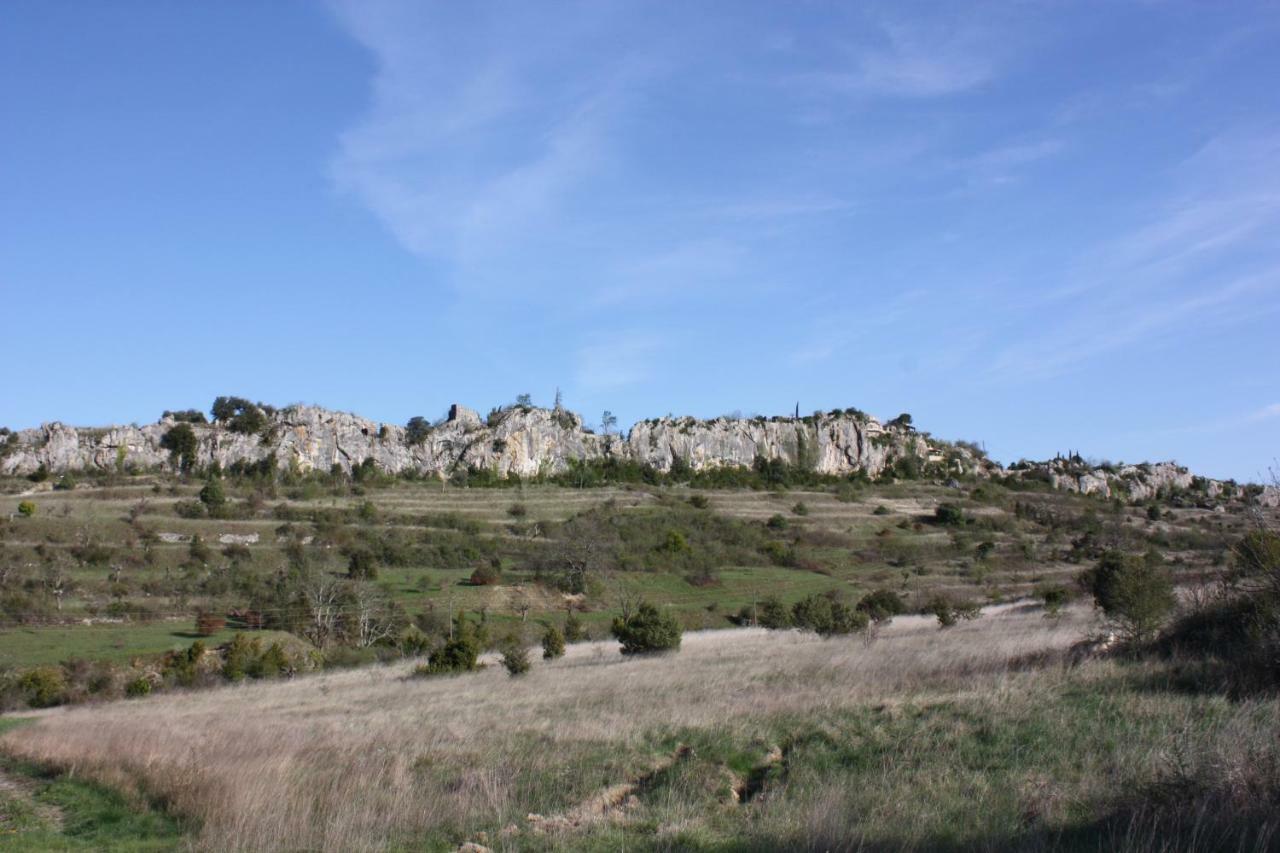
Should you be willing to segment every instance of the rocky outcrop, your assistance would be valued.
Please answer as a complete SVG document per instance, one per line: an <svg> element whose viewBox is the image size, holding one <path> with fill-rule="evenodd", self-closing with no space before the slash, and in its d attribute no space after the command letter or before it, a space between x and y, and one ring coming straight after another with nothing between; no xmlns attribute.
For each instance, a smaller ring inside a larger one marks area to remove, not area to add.
<svg viewBox="0 0 1280 853"><path fill-rule="evenodd" d="M312 406L293 406L265 413L265 428L251 435L235 431L226 424L190 424L196 443L193 461L198 467L270 464L287 471L348 471L369 462L382 471L447 477L460 470L483 470L499 477L561 474L577 462L612 460L668 471L677 464L696 471L752 466L762 459L836 476L924 475L939 479L960 476L1003 476L1039 480L1059 489L1138 502L1176 493L1194 493L1208 501L1247 497L1252 501L1280 503L1280 493L1197 477L1173 463L1094 467L1076 456L1044 462L1020 462L1006 471L970 444L940 441L897 420L886 424L855 409L799 417L724 417L707 420L671 417L640 421L627 434L599 435L584 427L581 417L567 410L517 405L495 409L487 416L455 404L445 419L409 434L404 427ZM52 423L0 437L0 475L28 475L43 467L52 473L86 470L144 470L172 468L176 462L162 440L179 422L167 416L153 425L87 429Z"/></svg>
<svg viewBox="0 0 1280 853"><path fill-rule="evenodd" d="M445 476L460 468L489 470L502 477L563 473L575 461L614 459L644 464L668 472L677 459L695 471L727 467L750 467L759 458L804 466L821 474L842 475L861 472L874 477L904 458L941 474L984 473L999 469L976 452L931 439L905 426L888 427L861 413L834 412L798 418L666 418L643 421L625 435L599 435L585 428L580 417L568 410L513 406L495 410L486 418L460 404L452 406L448 417L409 440L405 428L313 406L292 406L269 414L262 432L244 435L221 424L190 424L197 441L193 462L200 467L216 464L225 469L272 459L280 469L349 471L369 460L381 470L395 473L410 471ZM42 465L51 472L117 468L137 470L171 467L175 461L161 439L179 423L168 417L153 425L82 430L54 422L10 436L0 459L0 474L31 474Z"/></svg>

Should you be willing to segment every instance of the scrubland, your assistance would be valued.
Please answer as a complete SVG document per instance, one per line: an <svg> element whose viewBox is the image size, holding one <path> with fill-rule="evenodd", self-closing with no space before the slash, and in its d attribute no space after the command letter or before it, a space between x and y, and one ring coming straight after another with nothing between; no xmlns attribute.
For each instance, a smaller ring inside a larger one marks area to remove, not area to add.
<svg viewBox="0 0 1280 853"><path fill-rule="evenodd" d="M409 663L46 712L0 739L5 753L122 791L182 818L197 848L215 850L451 849L468 841L497 849L1214 849L1270 849L1275 846L1280 766L1280 702L1266 698L1237 700L1178 689L1176 663L1093 658L1072 647L1098 628L1091 610L1075 606L1054 619L1035 606L1006 604L947 631L923 617L901 617L872 635L823 640L809 634L751 629L689 633L679 653L625 660L612 643L586 642L514 679L494 665L474 674L427 680L408 679Z"/></svg>

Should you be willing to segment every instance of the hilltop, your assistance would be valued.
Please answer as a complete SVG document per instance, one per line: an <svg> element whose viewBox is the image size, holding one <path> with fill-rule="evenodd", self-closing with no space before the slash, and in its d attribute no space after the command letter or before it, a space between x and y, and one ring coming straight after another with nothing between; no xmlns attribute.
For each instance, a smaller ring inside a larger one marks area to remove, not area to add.
<svg viewBox="0 0 1280 853"><path fill-rule="evenodd" d="M543 408L521 403L493 408L486 417L458 403L434 424L419 417L402 426L314 406L296 405L280 408L226 396L215 401L212 423L200 411L167 412L155 424L82 428L55 422L16 432L6 431L0 449L0 475L42 477L70 472L197 470L227 470L263 466L290 472L350 473L362 465L388 474L481 480L538 480L576 470L604 481L651 480L654 475L704 474L715 485L734 485L732 472L753 470L774 476L785 470L819 478L862 478L879 481L989 479L1040 481L1062 490L1124 499L1132 504L1181 493L1202 507L1237 499L1272 506L1280 504L1280 491L1200 477L1171 461L1128 465L1090 464L1078 455L1003 467L972 442L949 442L917 430L908 414L883 422L857 409L840 409L799 417L665 417L642 420L624 432L594 432L577 413L561 407Z"/></svg>

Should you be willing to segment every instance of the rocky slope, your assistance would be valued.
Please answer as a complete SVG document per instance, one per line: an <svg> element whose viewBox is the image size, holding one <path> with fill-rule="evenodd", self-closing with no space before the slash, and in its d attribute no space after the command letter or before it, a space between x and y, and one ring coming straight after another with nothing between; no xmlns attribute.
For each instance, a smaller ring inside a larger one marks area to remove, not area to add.
<svg viewBox="0 0 1280 853"><path fill-rule="evenodd" d="M944 442L896 421L885 424L856 410L836 411L798 418L665 418L640 421L627 434L599 435L585 428L579 416L567 410L517 406L496 409L484 418L474 411L455 404L447 417L410 440L405 428L313 406L293 406L267 414L263 430L253 434L238 433L222 423L190 425L197 441L193 460L197 466L249 464L271 459L280 469L348 471L370 459L381 470L394 473L410 471L444 477L459 470L476 469L523 477L564 472L576 461L610 460L650 465L663 472L680 463L696 471L753 465L757 459L774 460L828 475L922 474L938 478L1008 476L1044 481L1059 489L1141 501L1172 490L1197 492L1208 499L1248 498L1280 503L1275 489L1248 493L1238 485L1199 478L1172 463L1094 468L1077 459L1017 464L1006 471L970 445ZM52 423L0 437L0 475L29 475L43 467L51 473L87 470L137 470L173 468L175 460L161 439L179 424L169 416L152 425L87 429Z"/></svg>

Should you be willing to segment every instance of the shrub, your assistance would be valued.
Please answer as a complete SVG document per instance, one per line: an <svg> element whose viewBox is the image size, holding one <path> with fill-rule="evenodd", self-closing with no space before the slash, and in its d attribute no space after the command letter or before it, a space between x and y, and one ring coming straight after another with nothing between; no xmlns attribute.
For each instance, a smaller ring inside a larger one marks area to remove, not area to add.
<svg viewBox="0 0 1280 853"><path fill-rule="evenodd" d="M886 589L879 589L866 594L859 601L856 606L857 610L866 613L870 620L878 624L890 621L895 616L906 612L906 604L896 592Z"/></svg>
<svg viewBox="0 0 1280 853"><path fill-rule="evenodd" d="M210 477L199 493L199 499L210 515L214 516L222 510L227 502L221 479L216 477Z"/></svg>
<svg viewBox="0 0 1280 853"><path fill-rule="evenodd" d="M770 596L760 603L757 609L757 623L763 627L773 630L779 630L788 628L792 626L791 614L783 603L775 596Z"/></svg>
<svg viewBox="0 0 1280 853"><path fill-rule="evenodd" d="M501 661L504 667L512 677L520 676L528 672L531 666L527 649L518 637L512 635L504 639L499 648L501 655Z"/></svg>
<svg viewBox="0 0 1280 853"><path fill-rule="evenodd" d="M543 658L549 660L558 658L563 656L565 652L565 636L556 626L548 624L542 638Z"/></svg>
<svg viewBox="0 0 1280 853"><path fill-rule="evenodd" d="M202 612L197 615L195 625L195 629L197 633L203 636L211 636L226 627L226 619L222 616L218 614L206 612Z"/></svg>
<svg viewBox="0 0 1280 853"><path fill-rule="evenodd" d="M1108 616L1124 639L1136 643L1143 643L1153 638L1176 604L1172 580L1158 553L1150 551L1141 558L1114 550L1107 550L1098 563L1080 576L1081 585L1093 595L1096 605Z"/></svg>
<svg viewBox="0 0 1280 853"><path fill-rule="evenodd" d="M890 514L891 511L884 505L877 505L873 511L873 515L882 516Z"/></svg>
<svg viewBox="0 0 1280 853"><path fill-rule="evenodd" d="M521 503L513 503L507 510L508 515L514 518L522 518L526 516L528 511L527 506Z"/></svg>
<svg viewBox="0 0 1280 853"><path fill-rule="evenodd" d="M564 637L567 643L572 643L580 642L586 639L586 631L580 619L574 611L570 610L566 615L564 631Z"/></svg>
<svg viewBox="0 0 1280 853"><path fill-rule="evenodd" d="M348 565L348 577L354 580L376 580L378 572L377 559L371 551L364 549L357 549L350 554Z"/></svg>
<svg viewBox="0 0 1280 853"><path fill-rule="evenodd" d="M937 619L941 628L952 627L962 619L969 620L977 618L981 613L980 605L972 602L958 601L944 595L935 595L925 605L922 612L934 615Z"/></svg>
<svg viewBox="0 0 1280 853"><path fill-rule="evenodd" d="M788 528L788 523L786 518L780 514L775 514L766 521L766 527L772 530L782 530Z"/></svg>
<svg viewBox="0 0 1280 853"><path fill-rule="evenodd" d="M824 637L851 633L864 629L870 621L867 614L850 607L828 595L822 594L812 594L793 605L791 614L793 623L800 628L812 631Z"/></svg>
<svg viewBox="0 0 1280 853"><path fill-rule="evenodd" d="M462 672L475 670L482 643L475 626L460 611L454 620L453 636L429 656L427 668L419 668L419 674L431 675Z"/></svg>
<svg viewBox="0 0 1280 853"><path fill-rule="evenodd" d="M125 688L125 695L130 698L139 698L149 696L153 690L153 684L149 677L145 675L141 675L129 681Z"/></svg>
<svg viewBox="0 0 1280 853"><path fill-rule="evenodd" d="M1035 593L1041 601L1048 615L1055 615L1070 601L1070 592L1065 586L1055 584L1038 587Z"/></svg>
<svg viewBox="0 0 1280 853"><path fill-rule="evenodd" d="M688 501L689 505L697 509L707 509L710 505L710 500L704 495L697 494L689 496Z"/></svg>
<svg viewBox="0 0 1280 853"><path fill-rule="evenodd" d="M935 508L935 521L939 524L950 526L959 526L965 524L965 517L962 509L957 505L948 503L944 503Z"/></svg>
<svg viewBox="0 0 1280 853"><path fill-rule="evenodd" d="M473 571L469 578L469 583L474 586L478 586L495 585L501 582L501 574L499 569L491 564L487 564L478 567Z"/></svg>
<svg viewBox="0 0 1280 853"><path fill-rule="evenodd" d="M1146 517L1152 521L1158 521L1161 517L1161 511L1159 505L1152 503L1154 504L1149 505L1146 511Z"/></svg>
<svg viewBox="0 0 1280 853"><path fill-rule="evenodd" d="M672 614L659 611L656 607L643 601L631 615L615 617L612 626L612 635L620 641L622 654L627 655L679 650L682 631L680 623Z"/></svg>
<svg viewBox="0 0 1280 853"><path fill-rule="evenodd" d="M18 678L17 685L28 705L38 708L49 707L60 704L64 701L67 687L63 671L60 667L50 666L42 666L26 671Z"/></svg>
<svg viewBox="0 0 1280 853"><path fill-rule="evenodd" d="M182 518L191 519L203 518L206 514L205 505L201 502L197 500L179 500L174 503L173 507L175 514Z"/></svg>
<svg viewBox="0 0 1280 853"><path fill-rule="evenodd" d="M809 509L804 502L797 502L792 508L792 514L799 516L807 516L809 513Z"/></svg>
<svg viewBox="0 0 1280 853"><path fill-rule="evenodd" d="M20 502L17 507L17 511L22 517L27 518L33 517L36 511L36 506L34 502L25 500Z"/></svg>

